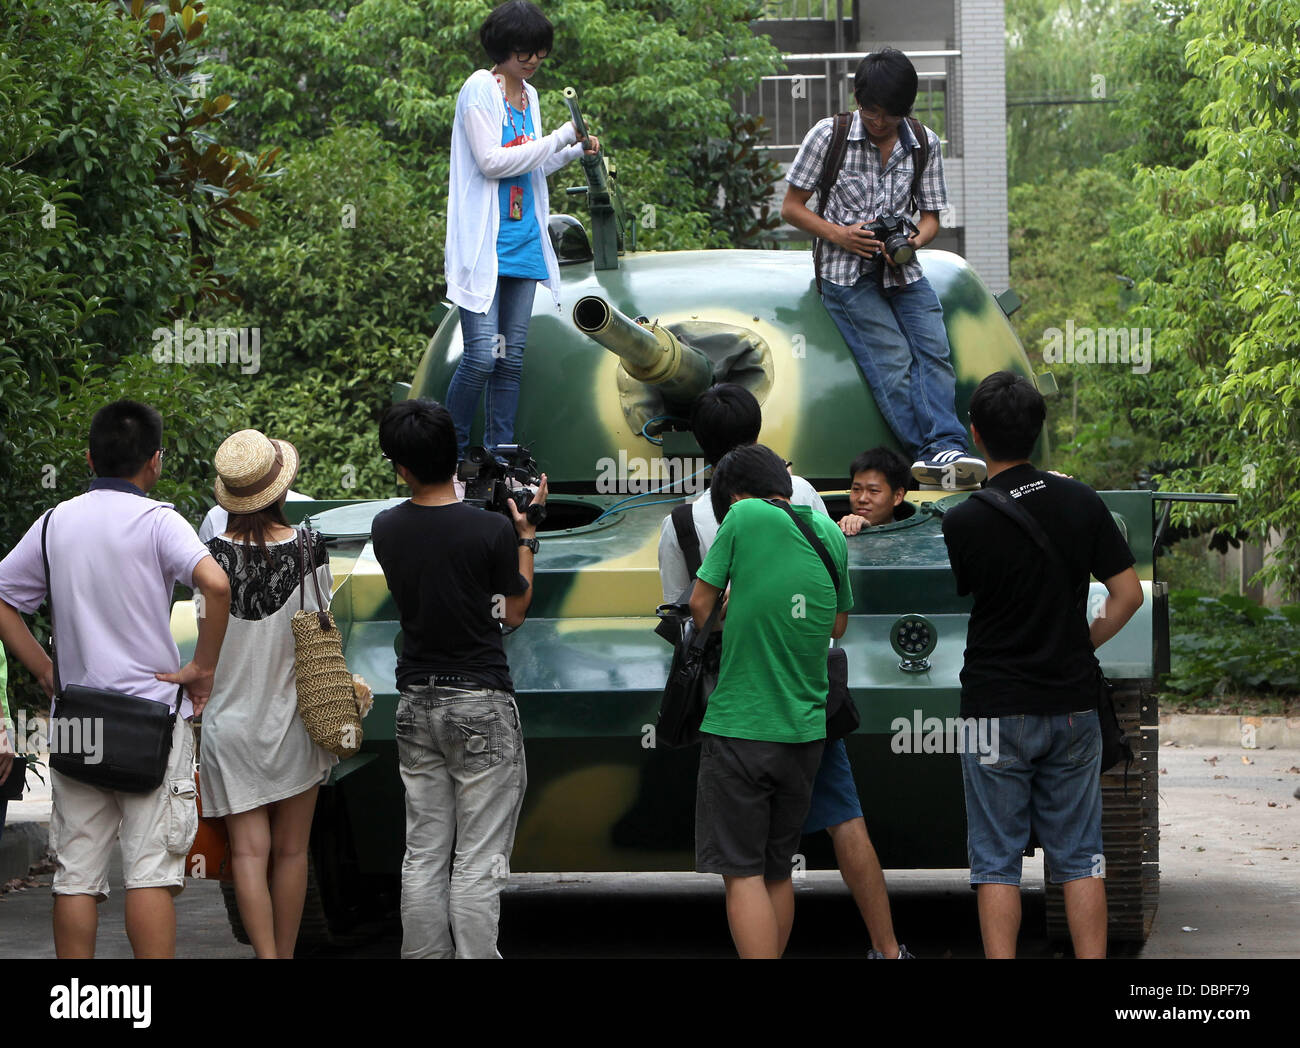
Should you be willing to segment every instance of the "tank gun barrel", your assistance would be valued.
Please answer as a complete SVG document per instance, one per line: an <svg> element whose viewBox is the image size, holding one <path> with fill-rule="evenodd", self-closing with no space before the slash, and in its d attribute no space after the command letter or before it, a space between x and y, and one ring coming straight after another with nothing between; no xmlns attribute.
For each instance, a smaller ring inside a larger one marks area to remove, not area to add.
<svg viewBox="0 0 1300 1048"><path fill-rule="evenodd" d="M681 341L667 329L656 324L644 325L627 317L601 296L585 296L575 304L572 315L575 326L621 359L624 369L635 379L659 387L665 397L677 401L690 401L713 384L713 364L706 355Z"/></svg>

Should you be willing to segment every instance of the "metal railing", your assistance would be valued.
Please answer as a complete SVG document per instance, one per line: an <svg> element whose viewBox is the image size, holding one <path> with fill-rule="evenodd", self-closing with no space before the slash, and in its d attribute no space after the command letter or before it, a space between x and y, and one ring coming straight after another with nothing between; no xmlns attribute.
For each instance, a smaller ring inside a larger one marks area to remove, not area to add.
<svg viewBox="0 0 1300 1048"><path fill-rule="evenodd" d="M739 96L737 108L740 113L761 115L772 134L762 149L788 152L784 159L791 159L808 131L821 119L855 107L853 99L853 77L863 54L852 52L783 55L788 72L762 77L756 90ZM955 82L956 64L962 52L955 50L906 52L911 59L944 59L944 71L918 72L919 88L913 115L939 135L945 157L950 155L950 135L956 115L950 110L953 100L949 85Z"/></svg>
<svg viewBox="0 0 1300 1048"><path fill-rule="evenodd" d="M801 21L845 19L852 18L854 0L765 0L763 19L773 21Z"/></svg>

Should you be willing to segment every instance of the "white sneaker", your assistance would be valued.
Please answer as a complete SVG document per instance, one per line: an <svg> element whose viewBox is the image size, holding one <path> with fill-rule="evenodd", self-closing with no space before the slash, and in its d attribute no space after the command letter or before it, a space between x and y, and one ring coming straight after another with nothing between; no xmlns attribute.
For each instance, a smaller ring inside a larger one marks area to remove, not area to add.
<svg viewBox="0 0 1300 1048"><path fill-rule="evenodd" d="M987 478L987 467L983 460L967 454L963 449L952 449L939 452L927 459L920 459L912 465L912 474L917 483L931 489L962 490L979 487Z"/></svg>

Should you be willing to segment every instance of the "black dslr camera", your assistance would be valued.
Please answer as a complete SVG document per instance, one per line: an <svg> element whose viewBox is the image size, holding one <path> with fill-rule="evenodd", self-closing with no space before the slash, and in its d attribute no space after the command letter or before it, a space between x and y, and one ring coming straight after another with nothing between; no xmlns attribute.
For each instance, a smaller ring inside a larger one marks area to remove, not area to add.
<svg viewBox="0 0 1300 1048"><path fill-rule="evenodd" d="M874 238L885 245L884 254L896 265L905 265L914 259L916 250L907 238L920 231L907 217L895 215L882 215L871 223L862 225L862 229L872 234Z"/></svg>
<svg viewBox="0 0 1300 1048"><path fill-rule="evenodd" d="M458 477L465 485L464 503L511 516L506 502L510 500L534 527L539 526L546 517L545 505L532 503L541 482L541 470L526 447L515 445L500 445L494 455L479 445L468 449L467 456L458 466Z"/></svg>

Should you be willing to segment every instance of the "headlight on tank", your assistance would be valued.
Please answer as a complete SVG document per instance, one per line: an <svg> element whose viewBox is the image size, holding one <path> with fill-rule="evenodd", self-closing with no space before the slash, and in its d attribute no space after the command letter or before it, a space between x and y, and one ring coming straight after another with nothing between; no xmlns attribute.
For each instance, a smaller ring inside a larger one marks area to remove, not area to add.
<svg viewBox="0 0 1300 1048"><path fill-rule="evenodd" d="M919 614L907 614L897 619L890 628L890 641L894 651L900 656L899 669L905 672L924 672L930 669L928 657L936 648L938 635L937 628L928 618Z"/></svg>

